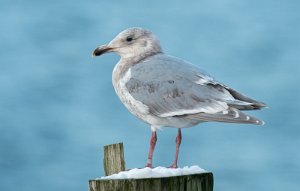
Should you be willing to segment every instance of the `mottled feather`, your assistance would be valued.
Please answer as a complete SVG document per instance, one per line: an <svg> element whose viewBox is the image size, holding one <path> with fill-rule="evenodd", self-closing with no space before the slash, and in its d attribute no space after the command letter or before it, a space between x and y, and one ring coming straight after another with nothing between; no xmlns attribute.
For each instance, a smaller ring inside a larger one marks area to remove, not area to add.
<svg viewBox="0 0 300 191"><path fill-rule="evenodd" d="M217 121L239 123L246 123L261 124L262 122L257 119L242 113L237 109L244 110L260 109L265 106L263 103L253 100L222 84L206 73L195 66L180 59L162 54L158 54L147 58L142 62L131 67L131 78L125 83L126 87L133 98L143 103L149 108L149 112L154 115L160 117L177 117L191 119L197 119L203 121Z"/></svg>

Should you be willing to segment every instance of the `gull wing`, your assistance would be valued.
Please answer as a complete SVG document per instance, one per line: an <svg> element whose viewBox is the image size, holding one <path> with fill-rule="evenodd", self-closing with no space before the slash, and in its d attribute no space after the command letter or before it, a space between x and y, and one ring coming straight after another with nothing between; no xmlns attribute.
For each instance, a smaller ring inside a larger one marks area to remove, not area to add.
<svg viewBox="0 0 300 191"><path fill-rule="evenodd" d="M148 107L150 113L159 117L184 117L207 121L217 121L243 123L252 123L257 124L262 122L237 110L239 109L260 109L264 104L249 98L226 86L218 82L212 77L197 67L180 59L160 54L148 58L142 62L135 65L131 69L131 76L125 85L131 96L144 104Z"/></svg>

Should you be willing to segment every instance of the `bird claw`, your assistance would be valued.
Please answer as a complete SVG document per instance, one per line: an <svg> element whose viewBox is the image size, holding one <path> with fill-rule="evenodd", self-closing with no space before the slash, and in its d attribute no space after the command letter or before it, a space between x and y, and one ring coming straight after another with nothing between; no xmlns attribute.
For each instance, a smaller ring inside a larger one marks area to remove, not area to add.
<svg viewBox="0 0 300 191"><path fill-rule="evenodd" d="M174 168L172 169L178 168L177 164L173 164L167 168Z"/></svg>
<svg viewBox="0 0 300 191"><path fill-rule="evenodd" d="M147 163L145 167L153 168L153 167L151 163Z"/></svg>

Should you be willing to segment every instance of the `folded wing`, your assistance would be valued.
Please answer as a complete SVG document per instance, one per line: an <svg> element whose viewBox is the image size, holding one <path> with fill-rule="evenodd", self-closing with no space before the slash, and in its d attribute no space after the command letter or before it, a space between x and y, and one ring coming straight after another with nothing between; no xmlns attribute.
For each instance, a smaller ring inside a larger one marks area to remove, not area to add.
<svg viewBox="0 0 300 191"><path fill-rule="evenodd" d="M266 106L263 103L253 100L218 82L206 73L200 70L196 67L179 59L163 55L156 55L150 59L136 65L131 68L131 78L125 83L126 87L133 98L143 103L149 108L149 112L159 117L174 117L185 118L204 121L216 121L234 123L243 123L262 124L263 122L238 110L246 110L259 109Z"/></svg>

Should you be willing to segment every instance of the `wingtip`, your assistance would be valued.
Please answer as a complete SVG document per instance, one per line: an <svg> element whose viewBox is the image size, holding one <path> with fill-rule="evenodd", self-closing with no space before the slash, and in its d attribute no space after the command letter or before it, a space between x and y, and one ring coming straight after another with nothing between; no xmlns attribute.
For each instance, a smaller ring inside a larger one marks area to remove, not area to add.
<svg viewBox="0 0 300 191"><path fill-rule="evenodd" d="M261 108L270 108L267 106L268 105L262 102L259 102L258 106Z"/></svg>
<svg viewBox="0 0 300 191"><path fill-rule="evenodd" d="M256 124L259 125L263 125L261 126L265 125L265 122L260 120L256 120Z"/></svg>

